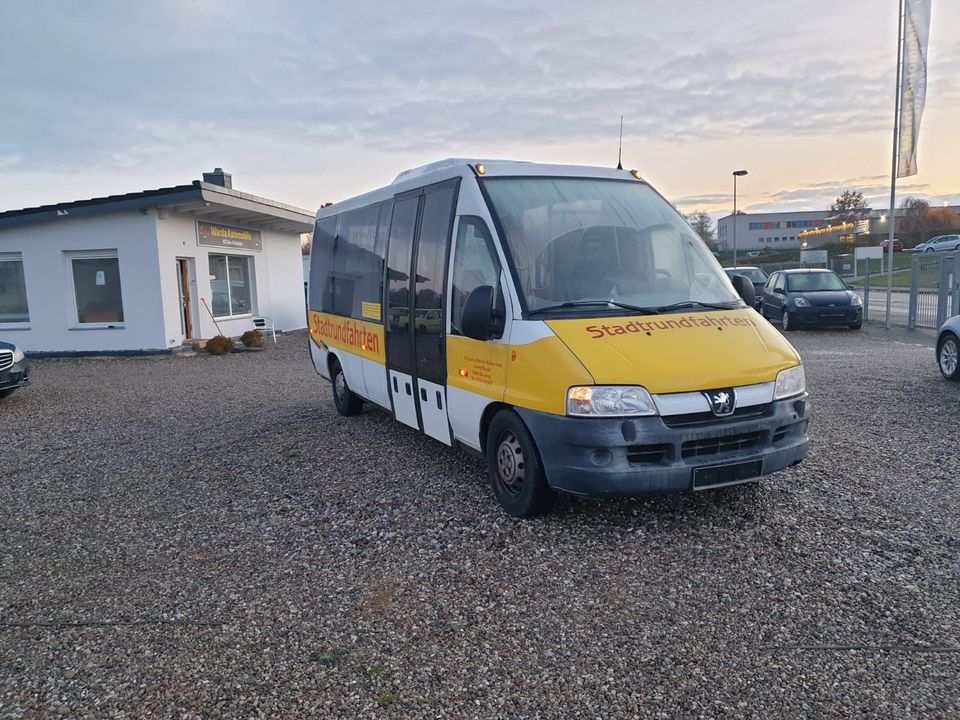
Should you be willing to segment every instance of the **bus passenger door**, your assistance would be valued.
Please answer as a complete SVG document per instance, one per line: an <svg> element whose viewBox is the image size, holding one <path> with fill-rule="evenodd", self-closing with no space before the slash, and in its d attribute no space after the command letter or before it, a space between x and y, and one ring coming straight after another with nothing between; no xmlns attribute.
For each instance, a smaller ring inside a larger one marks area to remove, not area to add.
<svg viewBox="0 0 960 720"><path fill-rule="evenodd" d="M446 381L445 325L446 311L445 284L448 249L452 227L458 185L456 181L425 188L413 261L413 351L416 369L417 401L423 432L448 445L452 444L447 410Z"/></svg>
<svg viewBox="0 0 960 720"><path fill-rule="evenodd" d="M384 323L386 362L388 388L395 419L414 428L420 429L416 404L414 373L415 365L412 352L412 335L411 268L413 241L416 229L420 194L396 199L394 205L388 242L385 290L386 297Z"/></svg>

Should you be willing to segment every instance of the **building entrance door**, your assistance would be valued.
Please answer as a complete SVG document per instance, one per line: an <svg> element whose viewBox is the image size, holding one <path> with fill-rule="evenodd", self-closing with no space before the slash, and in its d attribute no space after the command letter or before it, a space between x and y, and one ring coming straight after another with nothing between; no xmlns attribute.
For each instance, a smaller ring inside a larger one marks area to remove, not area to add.
<svg viewBox="0 0 960 720"><path fill-rule="evenodd" d="M182 333L185 339L189 339L193 338L192 325L192 305L190 289L190 282L188 261L185 257L176 259L177 269L178 292L180 305L180 314L182 329Z"/></svg>

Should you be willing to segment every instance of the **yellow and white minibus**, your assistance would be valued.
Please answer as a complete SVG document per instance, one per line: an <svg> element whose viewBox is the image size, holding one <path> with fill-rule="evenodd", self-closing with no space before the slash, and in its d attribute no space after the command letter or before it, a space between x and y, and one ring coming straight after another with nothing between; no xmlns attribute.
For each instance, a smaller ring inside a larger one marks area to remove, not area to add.
<svg viewBox="0 0 960 720"><path fill-rule="evenodd" d="M389 186L319 210L313 237L308 297L311 358L318 373L331 381L336 408L345 416L357 414L366 402L447 445L455 445L485 458L495 496L509 514L526 517L549 510L558 492L603 497L700 490L750 481L800 462L808 452L806 431L811 415L800 357L791 345L753 309L753 285L743 276L730 278L680 214L635 171L517 162L449 159L401 173Z"/></svg>

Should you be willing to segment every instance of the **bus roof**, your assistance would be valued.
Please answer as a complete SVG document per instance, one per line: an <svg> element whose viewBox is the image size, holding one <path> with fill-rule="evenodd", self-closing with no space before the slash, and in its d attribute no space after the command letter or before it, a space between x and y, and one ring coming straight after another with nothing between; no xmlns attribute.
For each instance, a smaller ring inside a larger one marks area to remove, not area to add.
<svg viewBox="0 0 960 720"><path fill-rule="evenodd" d="M320 209L315 216L319 219L388 199L400 193L456 177L471 177L477 175L476 166L483 165L483 177L535 176L548 177L582 177L602 179L639 180L633 171L604 167L534 163L525 161L448 158L403 171L389 185Z"/></svg>

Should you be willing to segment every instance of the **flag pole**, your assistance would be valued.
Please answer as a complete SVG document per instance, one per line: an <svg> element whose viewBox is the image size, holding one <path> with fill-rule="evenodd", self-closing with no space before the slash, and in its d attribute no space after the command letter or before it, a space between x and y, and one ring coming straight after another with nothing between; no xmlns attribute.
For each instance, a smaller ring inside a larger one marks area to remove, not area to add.
<svg viewBox="0 0 960 720"><path fill-rule="evenodd" d="M891 312L893 265L893 248L895 233L896 187L898 163L900 109L902 98L901 78L903 59L905 0L899 0L896 85L894 122L890 197L889 220L889 232L887 248L887 283L886 300L885 327L888 331L891 326Z"/></svg>

